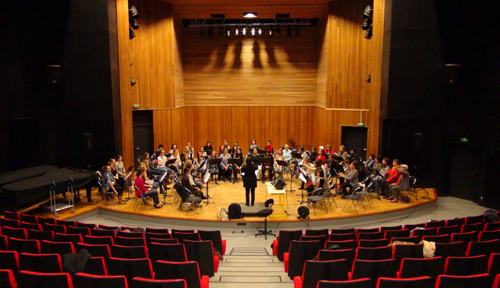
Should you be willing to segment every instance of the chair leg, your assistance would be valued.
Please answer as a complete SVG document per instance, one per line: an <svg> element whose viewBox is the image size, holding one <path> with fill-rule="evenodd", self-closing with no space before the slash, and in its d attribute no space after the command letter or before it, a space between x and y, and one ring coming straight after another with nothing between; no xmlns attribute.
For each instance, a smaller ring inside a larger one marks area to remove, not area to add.
<svg viewBox="0 0 500 288"><path fill-rule="evenodd" d="M343 212L346 207L350 199L351 200L353 200L349 198L349 199L348 198L342 210Z"/></svg>
<svg viewBox="0 0 500 288"><path fill-rule="evenodd" d="M356 202L355 204L353 199L351 199L352 203L352 205L354 208L357 215L359 215L358 211L357 210L357 206L356 208L357 203Z"/></svg>

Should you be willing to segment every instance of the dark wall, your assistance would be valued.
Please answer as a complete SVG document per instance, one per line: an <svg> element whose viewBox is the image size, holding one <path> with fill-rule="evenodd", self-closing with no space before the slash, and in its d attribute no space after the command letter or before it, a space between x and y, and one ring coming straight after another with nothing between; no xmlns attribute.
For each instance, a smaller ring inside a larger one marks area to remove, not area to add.
<svg viewBox="0 0 500 288"><path fill-rule="evenodd" d="M500 147L499 124L500 114L496 111L500 104L499 90L500 64L499 41L495 20L500 10L500 6L490 1L439 1L435 0L413 1L393 1L390 33L391 37L387 108L387 117L384 121L383 154L399 158L410 163L420 163L414 158L420 158L420 151L415 151L412 142L414 133L422 132L424 148L420 176L428 187L437 187L440 194L458 196L479 202L483 196L489 197L490 190L482 183L498 170L487 169L489 163L496 157L488 157L491 149ZM460 64L460 81L452 85L444 85L444 65L448 63ZM476 187L471 195L466 195L452 187ZM467 161L471 165L456 165L457 161ZM468 138L468 143L459 143L461 137ZM471 162L471 154L477 157Z"/></svg>
<svg viewBox="0 0 500 288"><path fill-rule="evenodd" d="M87 164L98 166L115 154L115 134L113 110L113 96L119 93L114 84L118 75L113 71L111 63L117 62L117 50L112 48L116 37L116 16L111 22L108 11L115 8L106 1L70 0L62 1L40 0L31 0L19 1L9 0L3 2L0 14L2 25L0 52L0 94L2 98L0 104L0 163L6 163L0 166L0 171L42 164L83 167ZM62 85L47 85L46 80L46 66L51 64L62 65ZM82 152L82 132L94 133L94 150L86 153Z"/></svg>

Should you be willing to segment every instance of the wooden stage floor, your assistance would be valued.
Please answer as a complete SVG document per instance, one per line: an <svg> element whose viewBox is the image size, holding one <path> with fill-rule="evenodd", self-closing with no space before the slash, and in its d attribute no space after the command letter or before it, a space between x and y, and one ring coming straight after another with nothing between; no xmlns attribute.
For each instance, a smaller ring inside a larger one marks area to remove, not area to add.
<svg viewBox="0 0 500 288"><path fill-rule="evenodd" d="M132 198L123 206L110 201L100 201L87 205L85 193L82 193L82 201L75 205L75 214L70 209L59 212L59 219L66 219L98 209L104 209L119 212L154 217L204 221L218 221L217 214L219 207L227 208L232 203L241 203L244 213L246 209L245 202L245 191L240 177L239 182L234 184L220 181L218 186L210 182L209 191L213 203L206 207L203 201L203 212L199 209L188 213L179 211L178 205L165 205L160 209L156 209L140 201L136 210L136 196L132 194ZM316 216L312 207L310 207L310 220L321 220L356 217L383 213L407 209L437 201L437 195L434 188L426 188L430 195L423 190L418 191L418 204L412 194L410 203L391 203L387 200L372 198L373 208L364 200L366 212L360 203L357 207L358 215L350 203L343 209L347 200L335 197L338 208L332 203L333 212L328 205L328 214L326 211L324 202L316 206ZM293 188L295 192L287 192L287 199L285 207L287 214L286 218L278 218L268 219L268 222L297 221L297 211L301 200L300 180L293 179ZM266 195L266 185L259 182L256 191L256 205L263 207ZM240 221L249 222L263 222L262 218L247 217ZM98 199L97 189L93 189L92 200ZM37 213L35 214L53 217L52 213ZM287 175L286 180L288 190L290 185L290 179ZM173 202L174 197L167 197L167 202ZM172 188L168 193L176 195ZM425 195L430 199L422 199ZM160 201L163 201L163 196L160 196ZM202 191L206 191L205 184ZM124 198L129 197L124 193Z"/></svg>

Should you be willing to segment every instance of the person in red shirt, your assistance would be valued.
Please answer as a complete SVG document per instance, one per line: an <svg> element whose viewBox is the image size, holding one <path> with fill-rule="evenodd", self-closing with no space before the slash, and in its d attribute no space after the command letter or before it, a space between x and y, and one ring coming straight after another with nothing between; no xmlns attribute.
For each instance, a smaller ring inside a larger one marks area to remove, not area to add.
<svg viewBox="0 0 500 288"><path fill-rule="evenodd" d="M390 189L389 185L391 184L395 184L399 178L400 174L401 173L397 170L400 166L400 162L398 159L394 159L393 162L393 166L390 170L386 172L385 177L386 175L386 179L382 180L381 184L382 189L382 193L386 194L385 195L384 199L388 199L391 195L390 194Z"/></svg>
<svg viewBox="0 0 500 288"><path fill-rule="evenodd" d="M274 154L274 150L272 144L271 146L271 142L269 139L267 142L267 146L266 144L265 149L269 150L270 152L270 154Z"/></svg>
<svg viewBox="0 0 500 288"><path fill-rule="evenodd" d="M136 196L139 197L143 196L146 197L152 197L155 205L153 206L158 209L162 207L164 205L159 204L159 200L158 191L154 188L149 189L145 187L145 182L144 180L146 176L146 170L144 167L140 167L138 171L138 175L136 179L135 180L135 187L137 188L135 191Z"/></svg>
<svg viewBox="0 0 500 288"><path fill-rule="evenodd" d="M321 159L322 160L322 164L324 165L326 161L326 157L325 156L324 151L323 149L319 149L318 152L318 154L315 160Z"/></svg>

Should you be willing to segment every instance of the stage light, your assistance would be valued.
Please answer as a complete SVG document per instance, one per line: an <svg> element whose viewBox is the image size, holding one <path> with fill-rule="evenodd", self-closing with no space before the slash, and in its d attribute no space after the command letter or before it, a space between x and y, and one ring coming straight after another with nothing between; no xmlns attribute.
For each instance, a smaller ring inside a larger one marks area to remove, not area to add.
<svg viewBox="0 0 500 288"><path fill-rule="evenodd" d="M255 36L256 32L255 28L253 26L251 30L251 35L254 36Z"/></svg>
<svg viewBox="0 0 500 288"><path fill-rule="evenodd" d="M296 36L300 36L300 29L301 28L297 27L296 26L295 31Z"/></svg>
<svg viewBox="0 0 500 288"><path fill-rule="evenodd" d="M239 32L238 28L235 28L235 36L239 36Z"/></svg>
<svg viewBox="0 0 500 288"><path fill-rule="evenodd" d="M137 82L132 79L134 78L129 79L131 80L131 86L134 86Z"/></svg>
<svg viewBox="0 0 500 288"><path fill-rule="evenodd" d="M364 30L368 30L368 29L371 25L373 22L374 21L369 18L366 18L363 24L362 25L362 29Z"/></svg>
<svg viewBox="0 0 500 288"><path fill-rule="evenodd" d="M131 6L129 9L129 12L132 17L137 18L139 17L138 11L135 6Z"/></svg>
<svg viewBox="0 0 500 288"><path fill-rule="evenodd" d="M364 38L365 37L367 39L371 39L372 37L372 32L373 28L372 27L374 26L370 26L365 34Z"/></svg>
<svg viewBox="0 0 500 288"><path fill-rule="evenodd" d="M309 219L309 212L310 214L309 208L305 205L303 205L298 208L297 212L299 216L298 219Z"/></svg>
<svg viewBox="0 0 500 288"><path fill-rule="evenodd" d="M281 33L281 29L282 28L278 27L276 29L276 34L280 35Z"/></svg>
<svg viewBox="0 0 500 288"><path fill-rule="evenodd" d="M371 74L369 74L365 81L369 83L371 83Z"/></svg>
<svg viewBox="0 0 500 288"><path fill-rule="evenodd" d="M226 30L226 37L229 37L231 33L231 31L228 27Z"/></svg>
<svg viewBox="0 0 500 288"><path fill-rule="evenodd" d="M262 30L260 27L258 30L258 35L262 35Z"/></svg>
<svg viewBox="0 0 500 288"><path fill-rule="evenodd" d="M246 36L247 32L247 28L245 27L243 27L242 30L242 35L245 36Z"/></svg>
<svg viewBox="0 0 500 288"><path fill-rule="evenodd" d="M257 13L255 12L244 12L243 15L243 17L248 18L255 18L257 17Z"/></svg>
<svg viewBox="0 0 500 288"><path fill-rule="evenodd" d="M209 38L212 38L213 36L213 30L214 29L210 28L208 29L208 33L207 33Z"/></svg>
<svg viewBox="0 0 500 288"><path fill-rule="evenodd" d="M370 17L370 13L374 10L372 9L371 8L369 4L365 9L363 13L362 17L366 18Z"/></svg>
<svg viewBox="0 0 500 288"><path fill-rule="evenodd" d="M272 37L274 36L274 33L273 28L270 28L269 32L269 36Z"/></svg>
<svg viewBox="0 0 500 288"><path fill-rule="evenodd" d="M287 30L287 37L291 37L292 35L292 28L288 27Z"/></svg>
<svg viewBox="0 0 500 288"><path fill-rule="evenodd" d="M206 30L202 29L200 31L200 36L204 37L205 35L205 31Z"/></svg>
<svg viewBox="0 0 500 288"><path fill-rule="evenodd" d="M129 38L131 39L135 38L135 35L132 29L132 28L129 27Z"/></svg>
<svg viewBox="0 0 500 288"><path fill-rule="evenodd" d="M221 38L224 34L224 30L225 29L221 28L219 30L219 35Z"/></svg>
<svg viewBox="0 0 500 288"><path fill-rule="evenodd" d="M265 201L265 207L268 208L272 207L274 204L274 199L269 199Z"/></svg>

